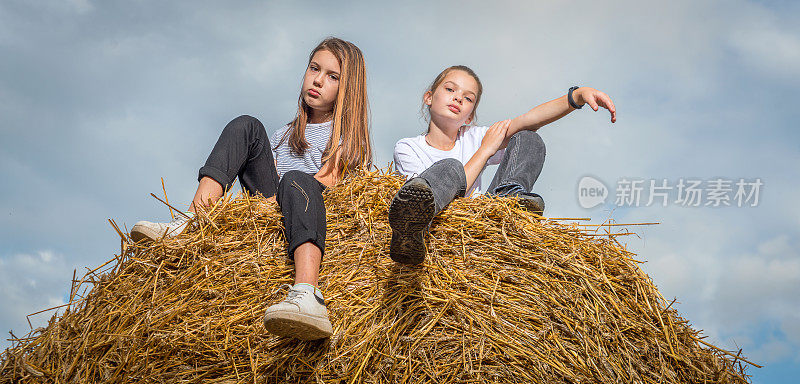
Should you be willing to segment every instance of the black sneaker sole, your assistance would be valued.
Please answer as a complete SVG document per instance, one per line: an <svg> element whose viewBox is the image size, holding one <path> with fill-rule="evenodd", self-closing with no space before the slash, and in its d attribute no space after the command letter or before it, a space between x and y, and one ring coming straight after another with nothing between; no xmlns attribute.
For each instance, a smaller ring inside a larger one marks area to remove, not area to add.
<svg viewBox="0 0 800 384"><path fill-rule="evenodd" d="M389 210L389 223L392 230L392 237L390 247L390 256L392 260L400 263L416 265L424 261L426 253L424 238L435 212L433 193L429 186L422 183L418 184L411 183L405 185L392 200Z"/></svg>
<svg viewBox="0 0 800 384"><path fill-rule="evenodd" d="M542 216L544 208L542 203L528 199L524 198L520 198L519 203L523 208L532 213Z"/></svg>

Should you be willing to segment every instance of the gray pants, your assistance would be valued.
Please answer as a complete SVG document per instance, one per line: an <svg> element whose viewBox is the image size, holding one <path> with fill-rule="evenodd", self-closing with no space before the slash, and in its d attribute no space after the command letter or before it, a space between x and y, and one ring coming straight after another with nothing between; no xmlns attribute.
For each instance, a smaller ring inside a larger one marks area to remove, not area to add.
<svg viewBox="0 0 800 384"><path fill-rule="evenodd" d="M521 131L511 137L502 160L494 177L487 190L487 194L500 196L535 195L531 191L542 170L546 151L545 144L538 133L531 131ZM466 190L466 177L462 163L455 159L444 159L435 163L419 176L427 181L431 187L434 197L435 213L437 214L449 204L455 197L464 197Z"/></svg>

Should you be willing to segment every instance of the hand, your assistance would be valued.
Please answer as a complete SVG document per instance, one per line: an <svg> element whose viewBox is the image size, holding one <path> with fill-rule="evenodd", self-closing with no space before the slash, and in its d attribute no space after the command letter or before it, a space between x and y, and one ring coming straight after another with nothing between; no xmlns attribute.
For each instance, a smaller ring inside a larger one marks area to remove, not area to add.
<svg viewBox="0 0 800 384"><path fill-rule="evenodd" d="M486 152L490 156L497 152L502 146L505 141L508 130L511 124L511 120L503 120L495 123L488 129L482 140L480 148Z"/></svg>
<svg viewBox="0 0 800 384"><path fill-rule="evenodd" d="M580 87L573 92L573 98L579 105L582 101L589 105L594 111L598 111L599 107L607 108L611 114L611 121L613 124L616 120L616 112L614 104L610 97L603 92L589 87ZM577 93L577 98L575 97Z"/></svg>

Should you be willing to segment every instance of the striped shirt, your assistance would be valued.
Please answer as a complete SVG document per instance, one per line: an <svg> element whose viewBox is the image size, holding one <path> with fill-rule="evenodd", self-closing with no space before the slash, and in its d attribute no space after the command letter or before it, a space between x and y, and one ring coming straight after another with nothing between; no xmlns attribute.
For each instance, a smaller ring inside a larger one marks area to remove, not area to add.
<svg viewBox="0 0 800 384"><path fill-rule="evenodd" d="M289 124L277 130L270 139L270 143L272 147L273 156L276 161L277 171L280 178L287 172L291 170L296 170L311 174L316 174L320 169L322 165L322 156L329 140L332 128L332 121L315 124L306 124L305 134L305 138L309 145L302 157L291 152L288 135L278 148L274 148L281 140L289 128Z"/></svg>

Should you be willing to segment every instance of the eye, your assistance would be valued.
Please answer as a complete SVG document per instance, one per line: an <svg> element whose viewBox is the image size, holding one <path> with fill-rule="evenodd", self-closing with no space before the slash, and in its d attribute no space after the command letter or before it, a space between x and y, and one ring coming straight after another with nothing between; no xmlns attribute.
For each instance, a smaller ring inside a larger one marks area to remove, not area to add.
<svg viewBox="0 0 800 384"><path fill-rule="evenodd" d="M465 97L466 100L470 102L473 102L473 99L472 98L467 96L468 97Z"/></svg>
<svg viewBox="0 0 800 384"><path fill-rule="evenodd" d="M339 80L339 76L334 74L330 74L332 75L329 75L330 79L335 80L333 81L337 81Z"/></svg>
<svg viewBox="0 0 800 384"><path fill-rule="evenodd" d="M445 89L449 92L453 92L453 89L449 87L445 87Z"/></svg>
<svg viewBox="0 0 800 384"><path fill-rule="evenodd" d="M319 68L315 65L310 65L309 68L309 70L315 72L319 70Z"/></svg>

